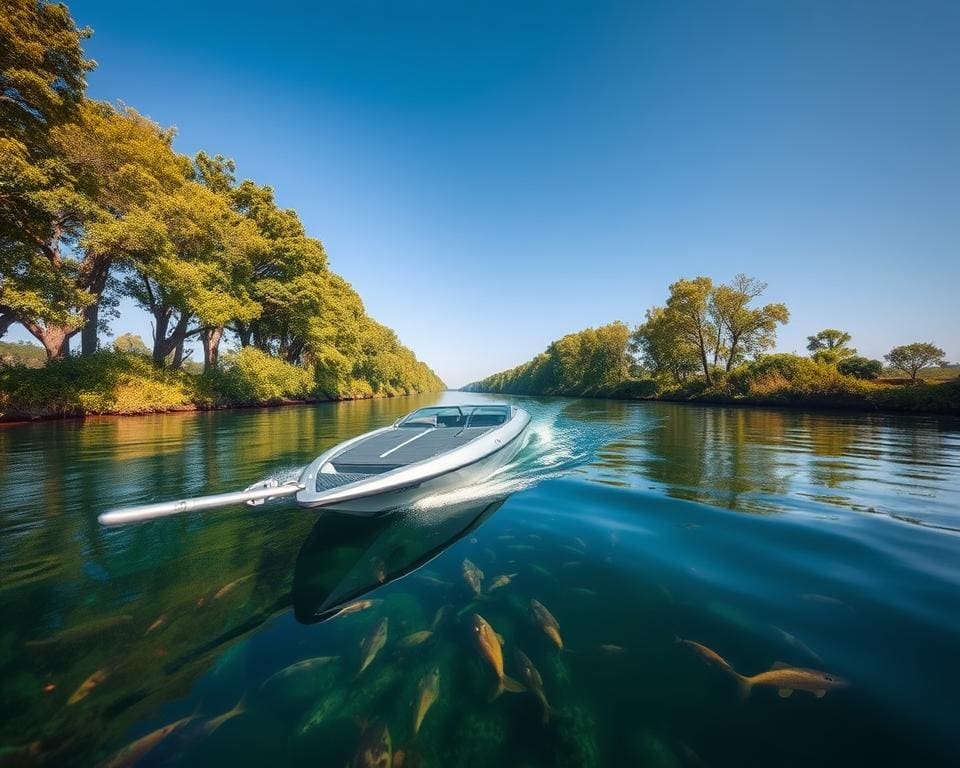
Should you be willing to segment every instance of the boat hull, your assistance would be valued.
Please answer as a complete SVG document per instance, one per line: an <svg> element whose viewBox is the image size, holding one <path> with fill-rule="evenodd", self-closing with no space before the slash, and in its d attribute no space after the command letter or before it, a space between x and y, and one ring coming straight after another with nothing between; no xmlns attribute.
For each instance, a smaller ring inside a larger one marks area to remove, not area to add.
<svg viewBox="0 0 960 768"><path fill-rule="evenodd" d="M357 515L375 515L410 506L429 496L482 482L512 461L523 445L525 432L529 422L529 416L524 412L512 435L506 436L499 448L454 468L440 468L437 473L403 483L400 487L385 490L377 487L378 483L358 483L354 489L348 486L326 493L301 493L297 495L297 503L302 507L310 509L323 509ZM303 473L307 483L316 482L313 473L318 469L312 465Z"/></svg>

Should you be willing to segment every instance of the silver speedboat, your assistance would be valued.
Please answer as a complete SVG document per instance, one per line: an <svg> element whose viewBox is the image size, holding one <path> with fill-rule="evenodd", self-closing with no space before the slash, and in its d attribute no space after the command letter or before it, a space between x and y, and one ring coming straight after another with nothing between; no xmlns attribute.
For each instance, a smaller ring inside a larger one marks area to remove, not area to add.
<svg viewBox="0 0 960 768"><path fill-rule="evenodd" d="M364 434L336 445L319 456L304 469L296 481L283 483L273 479L254 484L243 491L116 509L100 515L99 520L106 525L132 523L180 513L243 504L258 505L273 499L294 496L301 507L331 509L353 514L372 515L407 506L427 496L485 480L513 459L521 447L523 435L530 422L530 415L522 409L504 404L477 405L445 405L422 408L396 421L393 425Z"/></svg>
<svg viewBox="0 0 960 768"><path fill-rule="evenodd" d="M520 449L523 434L530 422L529 413L517 407L499 404L437 406L420 409L400 419L392 425L343 442L317 457L300 475L296 502L309 509L322 507L360 514L373 514L409 505L428 495L484 480L510 461Z"/></svg>

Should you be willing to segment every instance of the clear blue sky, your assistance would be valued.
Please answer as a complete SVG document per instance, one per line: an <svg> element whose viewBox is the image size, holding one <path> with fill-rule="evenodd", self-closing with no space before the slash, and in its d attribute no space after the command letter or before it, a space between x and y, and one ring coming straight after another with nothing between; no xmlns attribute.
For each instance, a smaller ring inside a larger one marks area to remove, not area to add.
<svg viewBox="0 0 960 768"><path fill-rule="evenodd" d="M281 204L297 209L311 234L323 240L334 268L357 288L370 311L454 386L527 360L564 333L618 319L637 324L677 277L706 274L723 281L741 270L769 282L768 299L787 302L793 317L779 335L781 351L804 351L806 336L826 326L849 329L860 352L877 357L895 343L935 340L953 360L960 358L960 44L960 2L812 0L776 2L472 3L347 0L338 3L102 2L70 1L75 20L96 30L87 50L100 64L89 80L93 97L126 102L163 124L179 127L178 150L220 152L237 160L239 175L273 185ZM145 318L127 310L113 328L150 333Z"/></svg>

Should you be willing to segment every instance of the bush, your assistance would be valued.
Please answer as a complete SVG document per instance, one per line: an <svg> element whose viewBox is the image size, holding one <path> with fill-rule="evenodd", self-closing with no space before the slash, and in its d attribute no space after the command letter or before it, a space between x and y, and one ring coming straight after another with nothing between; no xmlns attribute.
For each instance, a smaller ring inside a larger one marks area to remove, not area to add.
<svg viewBox="0 0 960 768"><path fill-rule="evenodd" d="M0 369L0 411L5 415L33 416L38 415L71 415L87 413L143 413L167 410L191 405L197 399L198 393L192 379L182 372L157 368L150 359L137 354L112 351L102 351L87 357L68 357L50 362L41 368L12 367Z"/></svg>
<svg viewBox="0 0 960 768"><path fill-rule="evenodd" d="M651 378L643 379L632 379L624 381L611 392L610 396L615 398L634 399L640 399L654 397L658 391L658 384L656 380Z"/></svg>
<svg viewBox="0 0 960 768"><path fill-rule="evenodd" d="M293 365L253 347L246 347L237 352L224 354L220 369L203 374L204 388L218 404L228 405L239 404L261 404L281 402L285 400L309 398L314 392L314 378L310 371L299 366Z"/></svg>
<svg viewBox="0 0 960 768"><path fill-rule="evenodd" d="M877 360L873 360L863 357L855 356L840 361L837 365L837 370L842 374L864 380L873 380L878 378L882 370L882 363Z"/></svg>

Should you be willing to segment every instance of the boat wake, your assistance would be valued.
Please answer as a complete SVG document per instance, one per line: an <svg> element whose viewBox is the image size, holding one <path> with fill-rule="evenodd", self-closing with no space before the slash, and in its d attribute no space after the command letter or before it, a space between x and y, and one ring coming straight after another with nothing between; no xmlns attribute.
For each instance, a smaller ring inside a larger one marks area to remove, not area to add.
<svg viewBox="0 0 960 768"><path fill-rule="evenodd" d="M483 481L459 488L434 494L421 499L412 506L412 511L425 512L495 498L501 498L533 487L544 481L561 477L575 472L591 462L603 447L636 431L636 426L574 419L564 414L561 405L539 409L530 408L532 420L524 439L524 445L514 460Z"/></svg>

